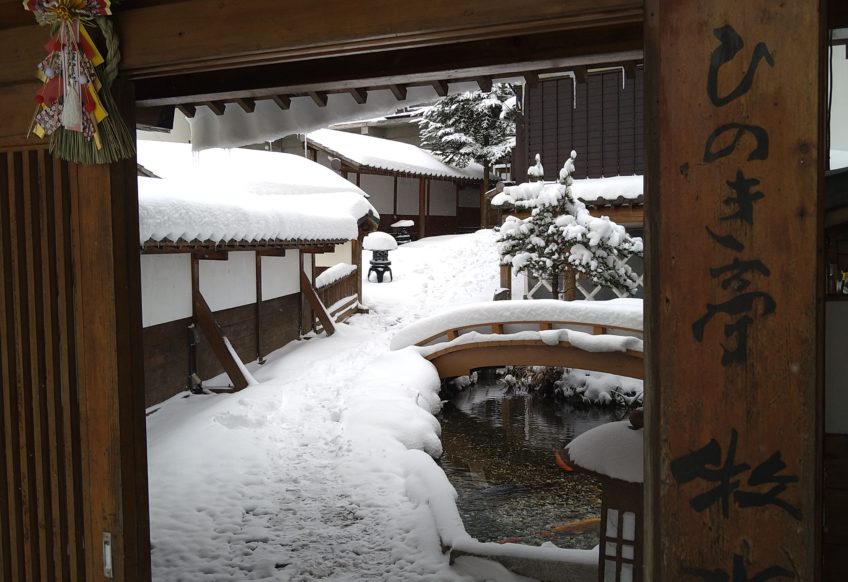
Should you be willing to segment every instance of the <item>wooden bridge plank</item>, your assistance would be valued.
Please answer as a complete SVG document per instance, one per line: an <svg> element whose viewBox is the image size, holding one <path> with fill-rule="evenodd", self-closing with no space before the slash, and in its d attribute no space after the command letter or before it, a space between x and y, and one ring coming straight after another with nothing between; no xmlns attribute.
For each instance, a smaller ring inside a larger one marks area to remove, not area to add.
<svg viewBox="0 0 848 582"><path fill-rule="evenodd" d="M470 343L452 346L434 353L426 357L437 369L441 378L447 378L466 375L473 369L509 365L531 365L572 367L620 375L640 379L644 378L644 360L641 352L630 351L622 352L591 352L583 350L564 342L554 346L545 344L539 340L514 340Z"/></svg>

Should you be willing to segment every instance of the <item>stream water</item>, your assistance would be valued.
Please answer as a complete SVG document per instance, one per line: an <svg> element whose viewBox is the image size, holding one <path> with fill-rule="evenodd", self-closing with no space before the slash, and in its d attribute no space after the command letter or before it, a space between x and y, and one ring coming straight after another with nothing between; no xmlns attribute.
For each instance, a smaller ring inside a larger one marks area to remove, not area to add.
<svg viewBox="0 0 848 582"><path fill-rule="evenodd" d="M486 379L464 389L445 405L440 415L444 453L439 461L458 493L458 507L468 533L481 541L512 542L536 545L551 541L559 547L590 548L598 544L600 505L600 488L595 480L579 472L567 473L555 465L553 449L565 445L578 435L598 425L624 418L627 413L622 410L592 408L583 410L532 394L510 392L494 379Z"/></svg>

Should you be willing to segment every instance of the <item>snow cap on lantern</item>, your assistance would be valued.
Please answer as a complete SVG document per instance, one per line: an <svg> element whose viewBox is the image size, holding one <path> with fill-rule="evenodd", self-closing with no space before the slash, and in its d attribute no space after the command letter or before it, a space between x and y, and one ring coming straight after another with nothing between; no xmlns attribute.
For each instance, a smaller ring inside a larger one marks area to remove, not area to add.
<svg viewBox="0 0 848 582"><path fill-rule="evenodd" d="M389 251L397 249L398 245L394 237L389 234L384 232L376 231L366 236L363 241L363 249L371 251Z"/></svg>

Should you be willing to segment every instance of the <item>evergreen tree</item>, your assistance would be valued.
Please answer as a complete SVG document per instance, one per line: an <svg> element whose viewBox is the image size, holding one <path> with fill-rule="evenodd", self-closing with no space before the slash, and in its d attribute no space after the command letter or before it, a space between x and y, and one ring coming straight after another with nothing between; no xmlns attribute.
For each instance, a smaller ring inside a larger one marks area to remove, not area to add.
<svg viewBox="0 0 848 582"><path fill-rule="evenodd" d="M492 166L508 159L515 144L515 124L513 114L515 100L513 90L507 84L495 84L490 92L479 91L453 94L441 99L425 112L419 124L422 147L428 149L448 163L460 168L466 167L473 160L484 167L484 192L489 190L489 178Z"/></svg>
<svg viewBox="0 0 848 582"><path fill-rule="evenodd" d="M501 195L518 209L531 209L531 216L525 220L509 216L501 228L498 244L502 263L512 265L514 272L526 272L551 282L554 295L558 295L559 274L567 267L588 276L596 284L630 294L635 293L638 287L637 276L625 262L633 255L641 256L643 251L641 238L628 236L624 228L605 217L599 218L591 216L584 203L572 197L571 188L576 152L572 151L560 172L558 181L553 183L533 182L505 188Z"/></svg>

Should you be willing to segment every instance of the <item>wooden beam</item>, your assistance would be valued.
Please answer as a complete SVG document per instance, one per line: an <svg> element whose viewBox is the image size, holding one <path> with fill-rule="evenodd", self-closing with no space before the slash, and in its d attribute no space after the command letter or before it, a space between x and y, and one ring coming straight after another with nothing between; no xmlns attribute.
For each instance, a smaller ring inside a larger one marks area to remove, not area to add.
<svg viewBox="0 0 848 582"><path fill-rule="evenodd" d="M257 256L268 257L282 257L286 256L286 249L265 249L261 250L256 251Z"/></svg>
<svg viewBox="0 0 848 582"><path fill-rule="evenodd" d="M393 84L390 86L390 90L395 98L399 101L406 100L407 96L407 89L406 85L397 84Z"/></svg>
<svg viewBox="0 0 848 582"><path fill-rule="evenodd" d="M317 90L340 92L353 88L366 88L370 90L391 89L391 85L428 86L432 81L467 82L481 76L499 78L520 76L526 70L552 72L570 70L576 66L613 66L625 61L642 60L641 26L628 25L601 29L572 31L565 45L561 34L550 34L504 39L493 39L448 46L438 45L392 52L360 54L257 66L246 70L238 69L180 74L174 77L145 79L137 84L139 104L147 106L235 99L241 97L264 99L276 95L298 95ZM269 83L269 79L285 79L285 84Z"/></svg>
<svg viewBox="0 0 848 582"><path fill-rule="evenodd" d="M311 91L307 93L312 99L318 107L322 108L327 106L328 100L328 93L321 91Z"/></svg>
<svg viewBox="0 0 848 582"><path fill-rule="evenodd" d="M575 75L575 80L577 84L586 84L587 80L588 71L588 67L583 66L573 68L574 77Z"/></svg>
<svg viewBox="0 0 848 582"><path fill-rule="evenodd" d="M301 291L311 306L313 311L318 318L327 336L332 336L335 332L335 328L331 318L327 312L305 272L301 269L300 275Z"/></svg>
<svg viewBox="0 0 848 582"><path fill-rule="evenodd" d="M418 212L419 224L418 226L419 238L425 237L427 232L426 223L426 185L427 181L422 176L419 180L419 189Z"/></svg>
<svg viewBox="0 0 848 582"><path fill-rule="evenodd" d="M442 80L435 80L430 83L433 88L439 97L443 97L447 96L448 92L448 83Z"/></svg>
<svg viewBox="0 0 848 582"><path fill-rule="evenodd" d="M215 115L219 116L223 116L226 108L226 104L222 102L214 101L210 101L202 104L212 111Z"/></svg>
<svg viewBox="0 0 848 582"><path fill-rule="evenodd" d="M356 102L356 103L361 105L366 103L368 95L368 92L365 90L359 89L353 88L355 89L349 89L349 92L352 96Z"/></svg>
<svg viewBox="0 0 848 582"><path fill-rule="evenodd" d="M523 73L524 80L526 85L531 88L538 86L539 78L537 73L532 71L528 71Z"/></svg>
<svg viewBox="0 0 848 582"><path fill-rule="evenodd" d="M821 124L825 71L822 1L800 0L783 4L741 3L737 0L648 0L646 7L646 185L647 235L646 304L648 377L645 388L645 581L666 582L684 579L762 579L822 580L819 547L822 528L819 492L822 420L821 311L823 302L820 217L825 151Z"/></svg>
<svg viewBox="0 0 848 582"><path fill-rule="evenodd" d="M482 76L475 79L481 91L486 93L491 92L492 88L492 78L489 76Z"/></svg>
<svg viewBox="0 0 848 582"><path fill-rule="evenodd" d="M255 100L248 98L240 98L235 101L238 106L246 113L253 113L255 109Z"/></svg>
<svg viewBox="0 0 848 582"><path fill-rule="evenodd" d="M519 33L540 33L606 26L618 23L640 23L643 11L640 0L572 0L568 3L528 0L522 3L521 15L517 17L514 4L508 0L495 0L470 6L449 0L435 0L424 5L414 0L397 0L389 9L372 12L346 0L329 0L319 6L308 0L288 2L286 11L280 11L278 0L253 0L250 10L245 10L242 0L219 0L210 18L197 18L211 9L205 0L165 1L136 2L115 14L122 41L122 70L133 78L174 75L192 71L256 66L261 64L344 54L427 46L439 42L447 44L488 38L505 37ZM44 31L33 25L0 30L0 46L9 47L0 58L0 85L25 79L32 74L32 68L43 56Z"/></svg>
<svg viewBox="0 0 848 582"><path fill-rule="evenodd" d="M271 99L281 110L286 110L290 109L291 101L290 97L283 95L272 95Z"/></svg>
<svg viewBox="0 0 848 582"><path fill-rule="evenodd" d="M205 251L201 250L192 253L192 258L196 260L217 261L227 261L229 257L229 251Z"/></svg>
<svg viewBox="0 0 848 582"><path fill-rule="evenodd" d="M176 104L176 108L187 118L193 118L196 114L196 108L194 105L186 103L180 103Z"/></svg>

